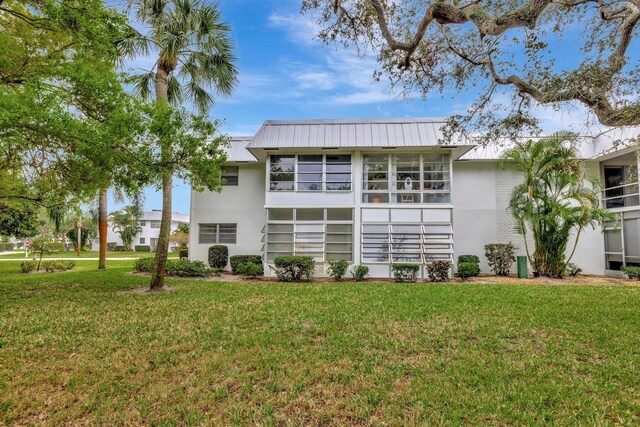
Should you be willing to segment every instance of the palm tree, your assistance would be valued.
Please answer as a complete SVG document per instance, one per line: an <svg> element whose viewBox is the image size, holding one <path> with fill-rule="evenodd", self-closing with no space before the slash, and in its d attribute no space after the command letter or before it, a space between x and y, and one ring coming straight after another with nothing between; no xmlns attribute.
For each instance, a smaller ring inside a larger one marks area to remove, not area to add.
<svg viewBox="0 0 640 427"><path fill-rule="evenodd" d="M139 207L135 205L125 206L121 211L116 211L111 213L112 229L119 234L126 249L127 250L131 250L131 245L136 235L143 230L139 224L140 213L141 214Z"/></svg>
<svg viewBox="0 0 640 427"><path fill-rule="evenodd" d="M171 105L178 105L186 100L193 103L203 113L213 104L213 97L208 90L212 89L219 94L229 95L237 82L237 72L234 65L235 59L231 52L230 27L222 21L217 5L205 3L199 0L128 0L129 7L140 24L149 31L144 34L133 29L131 36L122 41L121 48L124 53L132 56L140 54L146 56L153 52L157 57L152 69L135 77L135 89L142 98L151 98L154 94L159 109ZM161 145L161 158L163 165L162 180L163 202L160 232L157 245L154 270L151 283L151 290L163 289L165 268L167 260L172 209L172 190L173 170L171 166L172 148L169 141Z"/></svg>
<svg viewBox="0 0 640 427"><path fill-rule="evenodd" d="M586 177L584 163L577 158L578 154L569 135L560 134L553 137L537 140L532 140L518 144L503 155L503 160L509 161L514 170L521 172L525 180L514 188L510 202L510 209L523 233L526 252L535 275L561 278L575 251L582 231L588 227L603 226L605 222L614 218L613 213L599 206L599 185L597 180ZM531 231L535 247L531 254L527 243L527 231ZM571 234L575 234L574 245L567 258L567 250Z"/></svg>

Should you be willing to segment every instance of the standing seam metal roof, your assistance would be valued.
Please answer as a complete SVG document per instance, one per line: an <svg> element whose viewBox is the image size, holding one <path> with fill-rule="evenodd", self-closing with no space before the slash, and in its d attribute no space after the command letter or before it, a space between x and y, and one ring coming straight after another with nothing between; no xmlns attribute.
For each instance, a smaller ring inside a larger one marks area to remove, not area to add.
<svg viewBox="0 0 640 427"><path fill-rule="evenodd" d="M446 119L435 118L412 118L410 119L348 119L326 120L280 121L266 121L255 136L247 145L247 149L262 148L330 148L353 147L392 147L437 146L439 140L442 136L441 128Z"/></svg>

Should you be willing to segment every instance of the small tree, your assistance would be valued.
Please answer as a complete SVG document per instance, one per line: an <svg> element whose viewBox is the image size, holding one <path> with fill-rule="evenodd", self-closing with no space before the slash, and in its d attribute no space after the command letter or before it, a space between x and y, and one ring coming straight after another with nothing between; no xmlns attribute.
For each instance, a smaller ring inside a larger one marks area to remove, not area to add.
<svg viewBox="0 0 640 427"><path fill-rule="evenodd" d="M510 162L514 169L522 173L525 180L515 187L511 196L510 209L523 232L526 251L535 276L545 276L561 278L576 249L582 231L588 227L604 226L605 221L615 219L615 214L599 206L599 184L597 180L586 178L584 163L577 159L577 153L571 137L567 135L556 136L535 141L531 140L516 146L504 153L504 159ZM529 229L531 231L534 243L534 252L530 253L526 237ZM573 247L568 256L566 255L571 234L575 235Z"/></svg>
<svg viewBox="0 0 640 427"><path fill-rule="evenodd" d="M112 229L120 235L126 250L131 251L131 245L136 235L142 231L142 229L139 224L140 212L139 208L134 205L126 207L120 211L112 212L110 216L113 224Z"/></svg>
<svg viewBox="0 0 640 427"><path fill-rule="evenodd" d="M39 236L31 241L30 249L35 259L36 255L39 255L37 270L39 272L42 260L44 254L50 254L56 252L60 252L64 250L64 244L56 240L49 236Z"/></svg>

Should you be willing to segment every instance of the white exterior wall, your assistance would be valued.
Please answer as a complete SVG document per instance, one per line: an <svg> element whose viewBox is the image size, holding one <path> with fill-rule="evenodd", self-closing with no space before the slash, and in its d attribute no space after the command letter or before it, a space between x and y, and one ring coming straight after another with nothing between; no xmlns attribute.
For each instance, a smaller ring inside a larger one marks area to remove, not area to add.
<svg viewBox="0 0 640 427"><path fill-rule="evenodd" d="M189 259L194 260L200 260L207 263L209 247L215 245L210 243L204 244L199 244L199 223L237 223L237 231L236 244L223 244L229 247L229 255L239 255L262 254L262 232L266 218L264 206L265 202L265 163L239 164L238 186L224 186L220 193L207 191L199 192L191 191Z"/></svg>
<svg viewBox="0 0 640 427"><path fill-rule="evenodd" d="M488 243L513 243L516 247L516 255L526 255L523 235L515 233L515 222L508 210L508 205L512 189L521 179L519 174L507 169L500 169L496 161L474 161L470 162L454 162L453 198L454 238L455 257L464 254L477 255L481 261L481 272L490 273L484 252L484 245ZM572 261L583 269L583 273L601 275L605 274L604 255L604 239L600 227L593 230L589 228L582 233ZM587 162L587 167L590 175L598 176L598 162ZM533 251L533 243L529 238L529 248ZM573 246L573 239L568 246L570 252Z"/></svg>

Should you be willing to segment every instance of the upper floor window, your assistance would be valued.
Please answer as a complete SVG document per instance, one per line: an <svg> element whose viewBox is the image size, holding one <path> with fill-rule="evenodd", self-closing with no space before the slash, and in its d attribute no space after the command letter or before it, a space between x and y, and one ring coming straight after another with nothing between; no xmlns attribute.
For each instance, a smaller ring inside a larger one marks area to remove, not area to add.
<svg viewBox="0 0 640 427"><path fill-rule="evenodd" d="M363 161L363 203L450 203L450 177L449 154L413 153L405 154L375 154L365 155Z"/></svg>
<svg viewBox="0 0 640 427"><path fill-rule="evenodd" d="M142 227L146 227L146 222L148 221L141 220L143 221L139 221L139 226Z"/></svg>
<svg viewBox="0 0 640 427"><path fill-rule="evenodd" d="M221 177L223 186L238 186L239 180L239 166L223 166L221 169Z"/></svg>
<svg viewBox="0 0 640 427"><path fill-rule="evenodd" d="M150 221L150 228L155 229L159 229L161 226L161 221L157 220L158 221L154 220Z"/></svg>
<svg viewBox="0 0 640 427"><path fill-rule="evenodd" d="M270 175L269 190L274 191L350 191L352 178L351 154L334 154L330 155L314 154L301 154L299 155L270 155Z"/></svg>

